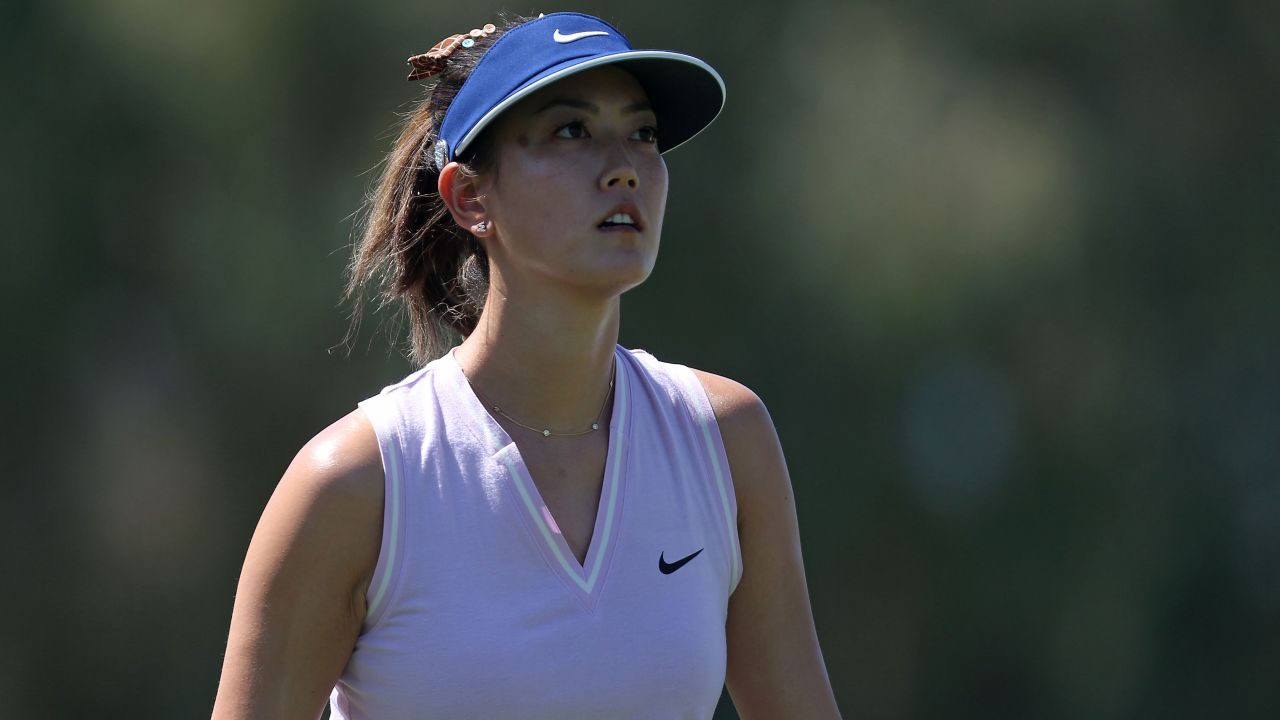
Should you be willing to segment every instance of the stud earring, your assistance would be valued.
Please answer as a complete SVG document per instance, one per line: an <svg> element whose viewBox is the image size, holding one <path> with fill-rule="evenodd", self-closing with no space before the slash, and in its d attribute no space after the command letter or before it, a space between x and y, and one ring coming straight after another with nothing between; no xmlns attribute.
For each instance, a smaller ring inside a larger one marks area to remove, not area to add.
<svg viewBox="0 0 1280 720"><path fill-rule="evenodd" d="M487 221L482 220L475 224L473 228L475 234L482 234L488 231L488 225Z"/></svg>

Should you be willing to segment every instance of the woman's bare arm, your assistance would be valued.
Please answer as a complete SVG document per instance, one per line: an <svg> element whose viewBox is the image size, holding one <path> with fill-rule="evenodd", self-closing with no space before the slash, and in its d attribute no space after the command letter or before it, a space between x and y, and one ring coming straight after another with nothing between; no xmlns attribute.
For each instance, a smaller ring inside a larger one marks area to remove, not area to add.
<svg viewBox="0 0 1280 720"><path fill-rule="evenodd" d="M765 405L754 392L733 380L695 370L708 393L724 443L738 505L743 574L730 602L727 626L728 660L726 684L738 715L745 720L832 720L840 717L815 630L802 561L798 524L791 484L777 433Z"/></svg>
<svg viewBox="0 0 1280 720"><path fill-rule="evenodd" d="M236 594L224 664L213 711L214 720L298 718L314 720L320 716L330 690L347 663L365 616L365 594L380 550L383 504L383 472L376 436L363 411L357 410L325 429L303 447L285 473L264 510L249 547Z"/></svg>

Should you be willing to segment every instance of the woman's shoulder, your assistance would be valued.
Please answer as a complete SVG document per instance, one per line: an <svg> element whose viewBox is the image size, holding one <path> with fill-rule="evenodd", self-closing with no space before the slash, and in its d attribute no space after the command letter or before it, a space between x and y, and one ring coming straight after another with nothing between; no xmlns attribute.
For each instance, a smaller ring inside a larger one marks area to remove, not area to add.
<svg viewBox="0 0 1280 720"><path fill-rule="evenodd" d="M319 432L300 449L281 481L281 490L288 484L293 495L313 506L323 518L352 529L376 524L379 537L384 503L384 473L379 442L371 420L363 409L357 408ZM376 533L359 532L349 534L372 539Z"/></svg>
<svg viewBox="0 0 1280 720"><path fill-rule="evenodd" d="M781 492L789 492L789 479L786 475L785 464L779 439L771 417L762 399L747 386L733 379L698 369L690 368L703 386L714 413L733 480L741 517L754 515L752 508L767 503Z"/></svg>
<svg viewBox="0 0 1280 720"><path fill-rule="evenodd" d="M710 372L690 367L693 374L701 383L715 414L718 423L722 425L726 422L737 424L750 423L753 416L757 416L766 409L760 397L747 386L735 380Z"/></svg>
<svg viewBox="0 0 1280 720"><path fill-rule="evenodd" d="M381 523L384 494L384 475L378 439L370 419L362 409L357 408L319 432L300 449L281 479L276 491L285 500L300 504L318 521L348 527L361 527Z"/></svg>
<svg viewBox="0 0 1280 720"><path fill-rule="evenodd" d="M371 422L364 410L355 409L316 434L299 451L285 476L292 472L301 476L318 491L340 494L352 500L381 501L383 480L383 473L378 439Z"/></svg>
<svg viewBox="0 0 1280 720"><path fill-rule="evenodd" d="M297 533L296 540L310 551L319 551L347 573L346 581L359 588L366 588L373 571L381 541L384 494L384 477L378 440L372 425L363 410L356 409L319 432L300 449L281 479L269 504L278 506L271 517L281 525L281 531ZM355 592L357 604L363 599L363 592Z"/></svg>
<svg viewBox="0 0 1280 720"><path fill-rule="evenodd" d="M660 369L669 374L672 367L683 367L691 371L700 383L711 405L718 423L748 421L749 417L764 407L763 403L756 393L743 384L735 380L690 366L661 360L646 350L640 348L627 350L643 364Z"/></svg>
<svg viewBox="0 0 1280 720"><path fill-rule="evenodd" d="M737 381L717 374L694 368L689 368L701 383L711 405L731 467L744 468L753 466L779 444L775 427L763 400L752 389Z"/></svg>

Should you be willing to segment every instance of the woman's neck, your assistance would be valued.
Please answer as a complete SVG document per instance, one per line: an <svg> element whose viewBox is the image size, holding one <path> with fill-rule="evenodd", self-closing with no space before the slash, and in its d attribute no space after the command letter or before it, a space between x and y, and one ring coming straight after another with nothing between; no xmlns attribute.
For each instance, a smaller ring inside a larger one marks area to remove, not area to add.
<svg viewBox="0 0 1280 720"><path fill-rule="evenodd" d="M458 347L455 357L475 391L523 424L549 428L554 432L577 432L596 420L610 388L619 329L620 296L614 296L601 303L538 302L514 302L492 291L474 332Z"/></svg>

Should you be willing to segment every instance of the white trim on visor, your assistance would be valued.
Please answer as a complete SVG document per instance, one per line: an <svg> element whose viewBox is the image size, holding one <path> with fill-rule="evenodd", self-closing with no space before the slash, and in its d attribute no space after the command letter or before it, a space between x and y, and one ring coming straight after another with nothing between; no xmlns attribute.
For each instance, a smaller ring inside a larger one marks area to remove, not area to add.
<svg viewBox="0 0 1280 720"><path fill-rule="evenodd" d="M538 89L567 76L594 67L634 59L665 59L678 61L693 65L707 71L715 80L721 89L721 103L715 114L695 133L680 143L667 148L664 153L678 147L702 132L715 120L723 109L726 100L727 92L722 78L709 64L695 57L674 52L649 50L647 51L628 51L593 58L560 70L518 89L489 110L469 131L458 144L452 153L455 158L459 157L482 130L507 108Z"/></svg>

